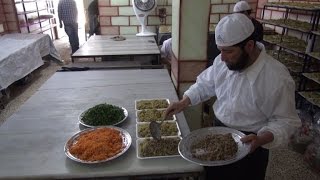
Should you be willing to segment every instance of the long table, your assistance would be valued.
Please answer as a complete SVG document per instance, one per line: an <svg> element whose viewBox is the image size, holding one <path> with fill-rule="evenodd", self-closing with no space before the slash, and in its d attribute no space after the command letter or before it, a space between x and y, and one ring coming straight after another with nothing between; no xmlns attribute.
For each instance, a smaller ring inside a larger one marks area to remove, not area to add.
<svg viewBox="0 0 320 180"><path fill-rule="evenodd" d="M101 57L124 56L128 56L132 59L136 56L154 56L157 64L161 63L159 61L160 51L154 38L155 37L138 37L135 35L121 35L127 39L120 41L116 41L113 39L114 35L113 36L109 35L96 35L90 37L88 41L77 50L72 56L72 63L77 58L87 58L94 57L92 58Z"/></svg>
<svg viewBox="0 0 320 180"><path fill-rule="evenodd" d="M135 100L140 99L163 98L169 98L170 101L177 101L178 99L173 85L166 69L140 69L138 70L117 70L99 71L57 72L0 127L0 179L60 179L104 177L108 178L123 177L135 178L140 177L147 177L147 179L152 176L161 177L184 176L199 176L203 170L203 167L189 162L180 157L145 159L138 159L136 153L136 129ZM126 108L129 113L128 119L118 126L127 130L130 134L132 138L132 144L128 151L119 157L109 162L93 165L87 165L75 162L66 157L64 153L64 146L66 142L71 136L80 131L81 127L78 122L78 118L79 114L88 108L103 102L119 105ZM189 128L187 124L183 113L179 113L176 117L183 137L189 133Z"/></svg>
<svg viewBox="0 0 320 180"><path fill-rule="evenodd" d="M16 81L24 77L42 65L43 65L42 57L47 55L51 55L55 60L62 62L60 56L55 48L51 39L49 35L43 34L25 34L15 33L13 34L7 34L0 37L0 90L7 88L9 86Z"/></svg>

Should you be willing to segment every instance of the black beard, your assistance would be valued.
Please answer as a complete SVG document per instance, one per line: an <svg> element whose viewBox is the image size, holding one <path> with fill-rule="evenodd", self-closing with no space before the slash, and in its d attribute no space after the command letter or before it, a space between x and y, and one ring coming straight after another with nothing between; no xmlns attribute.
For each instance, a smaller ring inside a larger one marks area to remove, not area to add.
<svg viewBox="0 0 320 180"><path fill-rule="evenodd" d="M244 69L245 69L248 64L249 60L249 54L244 51L246 50L242 50L242 52L239 58L238 59L237 63L233 64L228 64L226 63L227 66L229 70L236 71L240 71Z"/></svg>

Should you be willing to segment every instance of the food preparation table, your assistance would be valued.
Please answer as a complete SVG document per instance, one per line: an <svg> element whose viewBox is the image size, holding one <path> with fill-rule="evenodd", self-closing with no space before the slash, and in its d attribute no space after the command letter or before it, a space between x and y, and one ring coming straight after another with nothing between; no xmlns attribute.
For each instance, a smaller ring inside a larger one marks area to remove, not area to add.
<svg viewBox="0 0 320 180"><path fill-rule="evenodd" d="M168 74L166 69L140 69L138 70L120 70L57 72L0 127L0 179L6 180L11 179L61 179L94 178L104 177L109 178L124 177L128 178L151 177L175 177L188 176L199 177L203 171L203 167L189 162L180 157L145 159L138 159L136 153L136 128L135 99L167 98L171 101L178 101L175 89ZM117 126L128 131L132 138L132 144L126 153L111 161L99 164L88 165L75 162L66 157L64 150L64 146L68 139L82 128L78 122L78 117L81 112L99 103L104 102L124 107L129 111L128 119ZM183 137L190 132L183 113L178 113L177 119Z"/></svg>
<svg viewBox="0 0 320 180"><path fill-rule="evenodd" d="M109 35L96 35L90 37L88 41L77 50L72 56L72 63L77 58L87 58L94 57L92 58L101 57L124 56L129 56L131 60L136 56L153 56L157 62L154 64L160 64L159 55L160 57L160 51L155 41L154 37L138 37L135 35L121 35L127 39L120 41L116 41L113 39L114 35L113 36Z"/></svg>
<svg viewBox="0 0 320 180"><path fill-rule="evenodd" d="M50 55L57 60L61 61L60 56L55 48L51 39L49 35L43 34L23 34L16 33L12 34L7 34L0 37L0 91L6 88L16 81L24 77L42 65L43 64L42 56Z"/></svg>

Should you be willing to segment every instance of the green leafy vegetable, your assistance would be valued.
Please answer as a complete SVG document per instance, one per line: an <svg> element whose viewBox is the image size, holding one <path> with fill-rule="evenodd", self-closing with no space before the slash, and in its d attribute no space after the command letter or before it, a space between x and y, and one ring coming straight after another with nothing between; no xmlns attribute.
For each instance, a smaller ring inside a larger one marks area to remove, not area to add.
<svg viewBox="0 0 320 180"><path fill-rule="evenodd" d="M120 121L124 118L125 118L124 112L122 108L112 105L104 103L105 104L99 104L89 109L83 114L82 119L83 122L89 125L95 126L112 125Z"/></svg>

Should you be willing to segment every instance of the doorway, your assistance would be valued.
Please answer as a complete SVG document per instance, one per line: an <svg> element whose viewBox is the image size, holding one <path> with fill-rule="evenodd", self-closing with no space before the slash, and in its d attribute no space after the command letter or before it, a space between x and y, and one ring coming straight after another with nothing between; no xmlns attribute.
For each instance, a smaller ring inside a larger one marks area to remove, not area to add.
<svg viewBox="0 0 320 180"><path fill-rule="evenodd" d="M76 4L77 4L78 16L78 32L79 42L80 46L85 43L85 22L86 24L85 16L84 1L88 1L87 0L79 1L80 0L75 0ZM64 29L59 27L58 9L58 6L59 0L54 0L54 6L56 14L55 15L56 20L57 24L57 37L60 39L66 39L68 42L68 37L65 32Z"/></svg>

